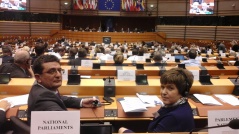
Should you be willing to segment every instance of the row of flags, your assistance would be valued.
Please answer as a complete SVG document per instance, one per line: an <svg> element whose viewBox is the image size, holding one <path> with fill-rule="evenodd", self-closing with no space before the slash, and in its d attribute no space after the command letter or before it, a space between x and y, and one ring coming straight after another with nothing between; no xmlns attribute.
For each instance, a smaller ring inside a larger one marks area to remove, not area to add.
<svg viewBox="0 0 239 134"><path fill-rule="evenodd" d="M73 9L76 10L100 10L117 11L145 11L146 7L146 0L73 0Z"/></svg>

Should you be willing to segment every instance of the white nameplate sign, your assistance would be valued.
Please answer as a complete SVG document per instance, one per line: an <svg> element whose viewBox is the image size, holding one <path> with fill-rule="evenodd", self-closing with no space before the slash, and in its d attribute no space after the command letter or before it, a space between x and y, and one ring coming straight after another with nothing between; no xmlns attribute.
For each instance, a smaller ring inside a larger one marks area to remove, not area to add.
<svg viewBox="0 0 239 134"><path fill-rule="evenodd" d="M190 70L188 71L192 72L193 76L194 76L194 80L199 80L199 70Z"/></svg>
<svg viewBox="0 0 239 134"><path fill-rule="evenodd" d="M31 134L79 134L80 132L80 111L32 111L31 116Z"/></svg>
<svg viewBox="0 0 239 134"><path fill-rule="evenodd" d="M62 79L64 80L68 80L68 69L63 69L62 72Z"/></svg>
<svg viewBox="0 0 239 134"><path fill-rule="evenodd" d="M92 67L93 65L93 61L91 60L81 60L81 66L84 67Z"/></svg>
<svg viewBox="0 0 239 134"><path fill-rule="evenodd" d="M117 79L120 81L135 81L135 70L117 70Z"/></svg>
<svg viewBox="0 0 239 134"><path fill-rule="evenodd" d="M235 119L239 119L239 110L210 110L212 111L208 111L208 124L209 128L211 126L217 126L224 125L228 124L231 120ZM230 128L231 127L220 127L222 128L209 129L208 131L209 133L207 134L239 134L239 130L235 130Z"/></svg>

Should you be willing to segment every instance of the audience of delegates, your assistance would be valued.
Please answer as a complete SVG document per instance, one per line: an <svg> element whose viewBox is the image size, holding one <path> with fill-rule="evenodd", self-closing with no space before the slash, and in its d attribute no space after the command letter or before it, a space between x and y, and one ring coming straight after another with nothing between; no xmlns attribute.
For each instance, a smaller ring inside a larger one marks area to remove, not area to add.
<svg viewBox="0 0 239 134"><path fill-rule="evenodd" d="M31 117L31 112L34 111L67 111L67 108L75 108L90 107L94 107L93 102L97 99L95 98L83 98L85 99L80 98L61 96L58 89L62 84L62 70L59 59L53 55L42 55L36 59L33 65L33 69L36 81L33 85L30 91L28 100L27 119L27 120L30 125Z"/></svg>
<svg viewBox="0 0 239 134"><path fill-rule="evenodd" d="M0 57L1 59L2 57L2 63L13 63L14 61L13 57L12 56L12 50L11 46L7 45L3 45L2 48L2 53L3 53Z"/></svg>
<svg viewBox="0 0 239 134"><path fill-rule="evenodd" d="M113 57L114 62L113 66L128 66L128 64L123 64L124 60L124 58L123 54L119 51L117 52L116 53Z"/></svg>
<svg viewBox="0 0 239 134"><path fill-rule="evenodd" d="M239 46L236 40L232 40L230 43L232 46L231 50L233 50L235 52L239 52Z"/></svg>
<svg viewBox="0 0 239 134"><path fill-rule="evenodd" d="M198 60L196 60L197 54L197 50L193 49L191 49L188 53L188 58L190 59L182 61L181 64L185 64L185 66L201 66L201 62Z"/></svg>
<svg viewBox="0 0 239 134"><path fill-rule="evenodd" d="M5 133L6 129L5 122L6 124L6 111L10 108L11 104L7 101L5 100L1 100L0 103L0 133Z"/></svg>
<svg viewBox="0 0 239 134"><path fill-rule="evenodd" d="M148 132L150 133L167 132L188 132L195 128L193 115L192 112L190 105L188 102L187 95L188 94L193 83L193 74L189 71L185 69L177 68L173 68L163 73L160 80L161 85L160 94L164 105L156 112L152 115L154 115L154 119L152 120L148 126ZM129 129L123 127L119 129L119 133L132 133L133 131Z"/></svg>
<svg viewBox="0 0 239 134"><path fill-rule="evenodd" d="M10 73L11 78L29 78L34 77L33 72L31 66L31 59L30 55L27 51L23 50L20 50L16 51L14 58L14 63L6 63L1 65L0 68L0 73Z"/></svg>
<svg viewBox="0 0 239 134"><path fill-rule="evenodd" d="M69 63L67 64L70 65L76 65L81 66L81 60L89 60L91 59L87 58L87 52L84 48L80 48L78 51L78 58L74 59L70 59Z"/></svg>

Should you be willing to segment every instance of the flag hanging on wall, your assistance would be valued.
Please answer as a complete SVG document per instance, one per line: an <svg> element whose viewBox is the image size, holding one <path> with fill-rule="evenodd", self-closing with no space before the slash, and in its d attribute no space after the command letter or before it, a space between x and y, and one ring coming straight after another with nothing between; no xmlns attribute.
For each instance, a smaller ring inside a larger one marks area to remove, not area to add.
<svg viewBox="0 0 239 134"><path fill-rule="evenodd" d="M73 0L73 9L76 10L97 10L97 6L98 0Z"/></svg>
<svg viewBox="0 0 239 134"><path fill-rule="evenodd" d="M99 6L99 10L103 10L114 11L120 11L121 0L99 0L99 4L98 2Z"/></svg>

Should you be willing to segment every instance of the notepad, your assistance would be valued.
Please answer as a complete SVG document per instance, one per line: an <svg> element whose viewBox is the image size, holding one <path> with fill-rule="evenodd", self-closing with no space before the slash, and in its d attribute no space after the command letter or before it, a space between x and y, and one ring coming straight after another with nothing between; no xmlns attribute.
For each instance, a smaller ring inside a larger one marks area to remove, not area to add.
<svg viewBox="0 0 239 134"><path fill-rule="evenodd" d="M230 94L215 94L216 98L217 97L224 102L234 106L238 106L239 104L239 99L234 96Z"/></svg>
<svg viewBox="0 0 239 134"><path fill-rule="evenodd" d="M29 94L25 94L27 95L21 95L12 97L8 97L1 100L6 100L12 105L10 107L18 106L22 105L26 105L27 103Z"/></svg>
<svg viewBox="0 0 239 134"><path fill-rule="evenodd" d="M202 104L207 105L220 105L218 106L223 105L215 99L210 95L197 94L193 94Z"/></svg>
<svg viewBox="0 0 239 134"><path fill-rule="evenodd" d="M143 112L147 111L147 109L143 102L137 97L125 97L122 99L118 101L121 103L121 104L124 111L124 112L128 113L126 112Z"/></svg>

